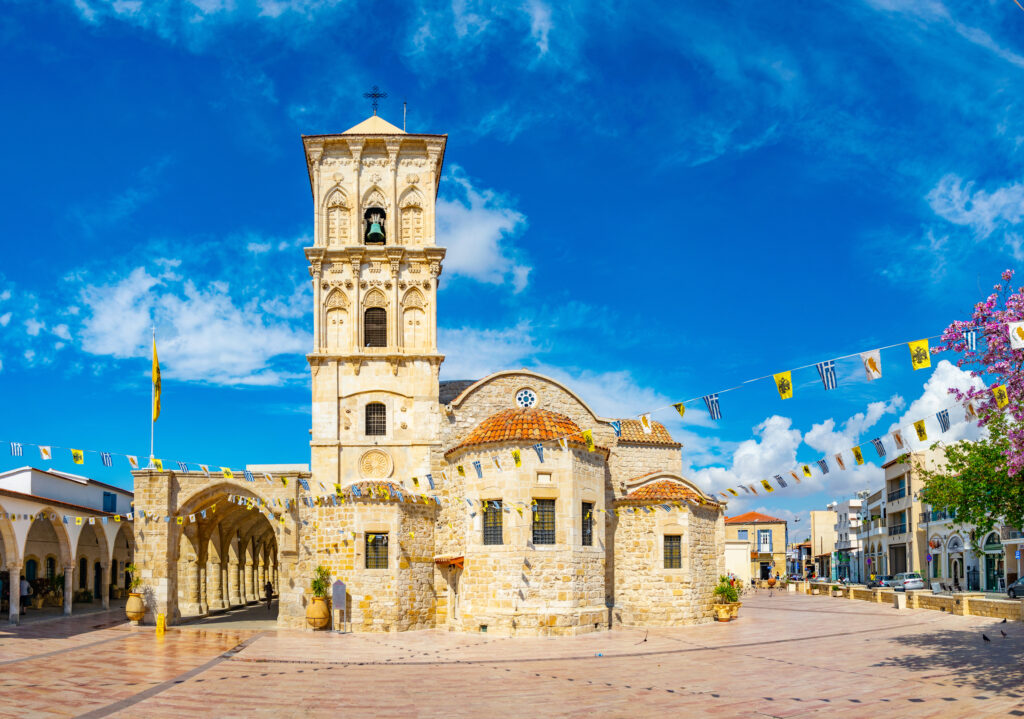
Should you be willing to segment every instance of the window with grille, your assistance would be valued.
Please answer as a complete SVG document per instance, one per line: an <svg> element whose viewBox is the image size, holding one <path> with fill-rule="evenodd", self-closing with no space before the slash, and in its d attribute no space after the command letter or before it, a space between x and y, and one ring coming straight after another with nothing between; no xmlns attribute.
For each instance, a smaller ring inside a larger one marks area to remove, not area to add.
<svg viewBox="0 0 1024 719"><path fill-rule="evenodd" d="M681 569L681 535L664 535L664 569Z"/></svg>
<svg viewBox="0 0 1024 719"><path fill-rule="evenodd" d="M54 579L56 576L56 559L53 557L48 557L46 560L46 575L47 579Z"/></svg>
<svg viewBox="0 0 1024 719"><path fill-rule="evenodd" d="M367 533L366 536L365 564L367 569L388 569L388 533Z"/></svg>
<svg viewBox="0 0 1024 719"><path fill-rule="evenodd" d="M386 408L384 404L380 403L371 403L366 405L365 410L365 434L368 436L382 436L386 435Z"/></svg>
<svg viewBox="0 0 1024 719"><path fill-rule="evenodd" d="M499 545L503 544L502 520L503 513L502 500L491 500L486 502L483 517L483 543L486 545Z"/></svg>
<svg viewBox="0 0 1024 719"><path fill-rule="evenodd" d="M592 546L593 542L593 503L582 502L582 544L585 546Z"/></svg>
<svg viewBox="0 0 1024 719"><path fill-rule="evenodd" d="M379 307L372 307L365 310L364 317L364 347L387 347L387 323L386 310Z"/></svg>
<svg viewBox="0 0 1024 719"><path fill-rule="evenodd" d="M533 508L532 540L534 545L555 543L555 499L537 499Z"/></svg>
<svg viewBox="0 0 1024 719"><path fill-rule="evenodd" d="M103 511L111 513L116 512L116 495L111 492L103 492Z"/></svg>

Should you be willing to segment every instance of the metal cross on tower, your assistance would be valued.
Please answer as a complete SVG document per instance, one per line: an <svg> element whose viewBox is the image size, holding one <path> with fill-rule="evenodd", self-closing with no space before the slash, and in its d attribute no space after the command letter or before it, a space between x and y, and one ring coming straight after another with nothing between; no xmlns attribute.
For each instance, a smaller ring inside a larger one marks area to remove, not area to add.
<svg viewBox="0 0 1024 719"><path fill-rule="evenodd" d="M388 93L380 91L378 86L374 85L370 92L364 93L363 97L372 100L372 107L374 115L376 115L378 110L379 100L388 97Z"/></svg>

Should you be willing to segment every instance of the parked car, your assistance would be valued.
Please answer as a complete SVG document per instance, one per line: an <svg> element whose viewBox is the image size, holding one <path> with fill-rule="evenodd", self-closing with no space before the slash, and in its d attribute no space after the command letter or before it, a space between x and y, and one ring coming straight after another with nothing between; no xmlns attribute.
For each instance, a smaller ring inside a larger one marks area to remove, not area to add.
<svg viewBox="0 0 1024 719"><path fill-rule="evenodd" d="M1024 577L1022 577L1010 584L1007 588L1008 598L1015 599L1019 597L1024 597Z"/></svg>
<svg viewBox="0 0 1024 719"><path fill-rule="evenodd" d="M892 585L893 575L877 575L873 580L869 580L866 585L869 588L891 587Z"/></svg>
<svg viewBox="0 0 1024 719"><path fill-rule="evenodd" d="M925 589L925 584L923 579L919 572L907 572L903 573L899 573L893 577L890 586L897 591L916 590Z"/></svg>

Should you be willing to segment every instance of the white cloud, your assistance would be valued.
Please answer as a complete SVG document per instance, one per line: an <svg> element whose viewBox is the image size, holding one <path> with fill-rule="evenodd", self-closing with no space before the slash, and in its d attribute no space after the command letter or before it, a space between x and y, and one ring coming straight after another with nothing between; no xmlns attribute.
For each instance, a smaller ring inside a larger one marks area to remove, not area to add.
<svg viewBox="0 0 1024 719"><path fill-rule="evenodd" d="M2 292L0 292L0 301L5 301L11 298L11 291L9 290L5 290Z"/></svg>
<svg viewBox="0 0 1024 719"><path fill-rule="evenodd" d="M12 312L7 312L0 316L0 327L6 327L9 323L12 317Z"/></svg>
<svg viewBox="0 0 1024 719"><path fill-rule="evenodd" d="M31 364L34 361L36 354L34 350L29 349L24 352L24 357L27 362Z"/></svg>
<svg viewBox="0 0 1024 719"><path fill-rule="evenodd" d="M33 318L31 318L25 321L26 330L29 335L34 337L39 335L41 330L45 328L45 324Z"/></svg>
<svg viewBox="0 0 1024 719"><path fill-rule="evenodd" d="M71 340L71 335L67 324L59 324L51 329L51 332L58 337L64 340Z"/></svg>
<svg viewBox="0 0 1024 719"><path fill-rule="evenodd" d="M530 267L519 260L518 253L511 241L526 228L526 217L511 207L508 199L494 190L475 188L459 167L452 167L443 186L449 196L440 198L437 204L437 231L438 243L448 248L445 264L445 272L493 284L501 284L509 280L517 293L526 286Z"/></svg>
<svg viewBox="0 0 1024 719"><path fill-rule="evenodd" d="M446 357L441 370L444 379L479 379L493 372L521 367L530 362L539 349L532 334L532 328L528 322L522 320L514 327L497 329L455 328L439 328L439 349Z"/></svg>
<svg viewBox="0 0 1024 719"><path fill-rule="evenodd" d="M549 35L553 26L551 8L540 0L529 0L524 4L524 9L530 20L530 35L535 42L540 55L545 55L549 49Z"/></svg>
<svg viewBox="0 0 1024 719"><path fill-rule="evenodd" d="M730 487L737 488L741 484L755 484L760 488L760 480L768 478L785 468L795 467L797 451L802 441L801 432L793 427L791 418L772 415L753 428L754 438L743 441L733 450L729 467L710 467L698 470L692 476L706 491L717 492ZM733 500L734 505L741 503Z"/></svg>
<svg viewBox="0 0 1024 719"><path fill-rule="evenodd" d="M954 224L969 227L978 239L988 238L997 229L1020 224L1024 218L1024 183L1011 183L993 190L975 189L975 182L967 182L957 174L946 174L928 194L927 199L932 210L941 217Z"/></svg>
<svg viewBox="0 0 1024 719"><path fill-rule="evenodd" d="M147 357L150 351L150 327L156 324L161 362L167 378L231 385L261 385L276 384L305 377L300 360L291 362L295 367L290 371L275 369L272 361L279 356L292 361L310 346L308 334L262 312L256 299L239 305L228 284L218 281L201 288L192 281L153 276L140 266L118 281L105 285L88 285L81 290L81 299L86 311L81 331L82 349L94 355L108 355L118 359Z"/></svg>
<svg viewBox="0 0 1024 719"><path fill-rule="evenodd" d="M249 242L246 247L247 251L253 254L262 254L270 251L272 246L270 242Z"/></svg>

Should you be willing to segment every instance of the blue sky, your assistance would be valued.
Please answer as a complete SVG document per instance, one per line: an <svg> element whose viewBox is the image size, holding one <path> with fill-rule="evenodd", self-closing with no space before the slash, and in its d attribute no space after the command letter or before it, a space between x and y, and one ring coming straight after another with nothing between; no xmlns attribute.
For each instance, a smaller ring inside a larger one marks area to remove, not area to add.
<svg viewBox="0 0 1024 719"><path fill-rule="evenodd" d="M156 2L77 0L63 3L7 2L0 21L0 88L8 111L0 115L3 258L0 273L0 439L131 453L148 453L148 332L157 324L166 383L156 451L160 457L221 465L308 461L310 294L302 251L311 231L312 210L299 135L344 131L370 113L362 94L375 83L390 94L380 114L399 125L405 99L410 131L449 133L438 237L449 248L439 306L445 378L475 378L503 368L529 367L567 381L607 416L627 416L810 362L940 333L1024 255L1024 12L1011 0L972 2L877 0L788 5L760 3L382 3L299 0ZM684 472L709 490L750 482L865 440L943 406L946 386L967 381L954 367L912 373L905 347L883 352L884 378L868 384L855 361L839 363L839 389L825 393L813 368L795 373L796 398L782 402L768 379L723 396L720 423L694 405L681 424L670 411L657 414L684 443ZM880 480L871 464L732 505L792 517ZM106 471L92 456L83 471L106 481L130 483L124 463ZM22 464L1 451L0 470ZM52 466L75 470L64 452Z"/></svg>

